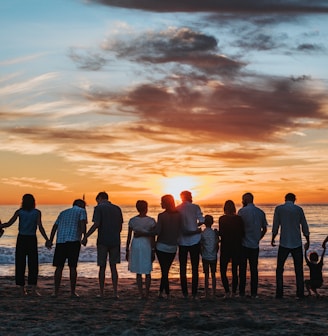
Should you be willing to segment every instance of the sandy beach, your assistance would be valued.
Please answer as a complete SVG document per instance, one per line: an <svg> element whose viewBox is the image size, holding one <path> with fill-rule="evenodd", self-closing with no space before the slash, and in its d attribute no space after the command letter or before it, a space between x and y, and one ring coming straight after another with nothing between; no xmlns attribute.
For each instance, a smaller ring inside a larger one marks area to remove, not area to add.
<svg viewBox="0 0 328 336"><path fill-rule="evenodd" d="M77 289L80 298L70 299L68 278L63 278L60 296L52 299L53 279L50 277L40 277L38 285L42 297L19 297L13 277L0 277L0 293L2 322L0 326L0 335L163 335L218 335L326 335L328 328L327 312L328 304L328 288L325 284L321 290L322 298L308 297L302 300L295 300L295 282L293 277L285 277L285 297L281 300L275 299L275 280L273 276L259 277L259 299L243 298L224 299L222 286L219 278L217 295L213 298L204 298L203 278L200 279L199 299L184 299L181 294L178 278L171 280L172 299L168 300L158 299L157 294L160 279L153 279L150 297L146 300L139 299L134 279L119 279L119 300L112 298L111 286L107 285L106 298L97 298L98 290L97 279L79 278Z"/></svg>

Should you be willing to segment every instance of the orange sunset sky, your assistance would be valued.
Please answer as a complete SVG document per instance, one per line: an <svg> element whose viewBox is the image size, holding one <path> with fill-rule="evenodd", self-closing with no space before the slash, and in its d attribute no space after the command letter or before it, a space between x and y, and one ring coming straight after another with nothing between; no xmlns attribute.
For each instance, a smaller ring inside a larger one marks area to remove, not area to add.
<svg viewBox="0 0 328 336"><path fill-rule="evenodd" d="M19 204L24 193L34 193L38 204L68 204L84 194L88 203L92 204L97 193L104 190L108 192L112 201L118 204L133 204L139 198L157 205L163 193L172 193L177 198L182 189L191 189L196 203L221 203L230 198L239 204L242 193L249 191L255 195L255 203L282 203L287 192L295 192L299 203L327 203L328 123L328 5L327 1L219 0L158 1L150 0L95 1L37 0L32 1L4 0L0 2L0 167L0 204Z"/></svg>

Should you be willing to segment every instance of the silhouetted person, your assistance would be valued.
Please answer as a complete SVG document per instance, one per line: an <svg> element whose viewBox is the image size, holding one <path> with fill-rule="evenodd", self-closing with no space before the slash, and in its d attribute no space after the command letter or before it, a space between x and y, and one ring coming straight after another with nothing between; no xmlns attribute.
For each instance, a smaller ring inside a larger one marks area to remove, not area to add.
<svg viewBox="0 0 328 336"><path fill-rule="evenodd" d="M221 241L220 244L220 271L222 283L225 291L225 297L235 296L239 281L238 268L241 260L242 250L242 240L244 236L244 224L242 218L236 214L236 208L234 202L231 200L227 200L224 205L224 215L219 218L219 233ZM231 262L232 280L232 293L230 293L229 282L227 276L227 269L229 262Z"/></svg>
<svg viewBox="0 0 328 336"><path fill-rule="evenodd" d="M84 246L87 242L87 238L95 231L98 230L97 247L97 263L99 267L99 275L100 297L104 296L105 275L107 262L108 258L111 271L112 281L113 286L114 298L118 298L117 290L118 284L118 278L117 265L121 260L121 254L120 250L121 244L121 239L120 235L122 230L123 218L120 207L108 201L108 194L105 192L100 192L96 198L98 205L95 207L92 220L94 223L87 232L85 238L81 241Z"/></svg>
<svg viewBox="0 0 328 336"><path fill-rule="evenodd" d="M151 282L152 260L152 250L154 250L154 236L146 236L154 232L156 225L155 220L147 215L148 209L148 203L143 200L138 200L136 203L136 207L139 214L130 219L128 225L128 232L126 246L126 259L128 262L128 270L136 274L136 280L140 298L148 298ZM143 293L143 284L142 275L145 274L145 296ZM131 233L135 233L133 238ZM135 234L140 233L139 235Z"/></svg>
<svg viewBox="0 0 328 336"><path fill-rule="evenodd" d="M198 227L204 223L204 218L200 208L198 205L192 203L192 194L188 191L182 191L180 195L182 202L181 204L177 206L177 210L181 213L183 220L183 231L179 239L179 252L180 274L180 279L183 296L186 298L188 297L187 276L186 274L187 270L187 264L188 254L189 252L192 271L192 295L195 299L197 295L198 289L199 269L200 247L201 231Z"/></svg>
<svg viewBox="0 0 328 336"><path fill-rule="evenodd" d="M299 299L304 297L304 285L303 262L303 256L301 230L306 240L305 249L307 250L310 244L309 233L309 228L302 208L294 204L297 197L292 193L288 193L285 197L285 203L276 207L274 212L272 232L272 238L271 245L275 247L275 238L277 235L280 227L280 241L278 250L276 274L276 298L283 298L283 275L285 262L289 254L291 254L293 258L296 280L296 295Z"/></svg>
<svg viewBox="0 0 328 336"><path fill-rule="evenodd" d="M306 263L309 268L310 272L310 278L309 280L305 280L305 285L308 292L309 296L311 296L311 291L315 292L316 297L320 297L320 295L317 290L318 289L322 287L323 281L322 268L323 270L323 261L326 250L326 245L324 245L323 251L320 260L317 252L312 252L309 254L309 258L308 259L307 252L307 248L305 251L305 259Z"/></svg>
<svg viewBox="0 0 328 336"><path fill-rule="evenodd" d="M156 230L157 237L156 244L156 254L161 270L161 279L159 293L159 298L163 298L163 291L168 299L170 295L169 278L169 271L175 257L177 251L178 239L182 231L183 223L182 216L176 208L174 199L172 195L164 195L161 199L161 207L166 210L158 215Z"/></svg>
<svg viewBox="0 0 328 336"><path fill-rule="evenodd" d="M16 285L20 286L20 295L26 295L27 293L25 287L25 280L26 258L28 262L28 285L32 286L32 295L40 296L36 289L39 269L38 256L38 246L36 233L37 227L44 239L48 242L48 238L41 221L41 211L35 208L35 199L33 195L29 194L23 195L21 208L17 210L9 221L0 225L0 228L5 228L13 225L18 218L19 220L18 233L16 245L15 260L15 273Z"/></svg>
<svg viewBox="0 0 328 336"><path fill-rule="evenodd" d="M85 201L78 199L73 202L72 207L61 212L53 225L50 236L49 241L46 245L48 248L52 246L55 234L57 233L56 245L53 260L53 264L56 268L54 276L54 290L53 297L57 297L62 277L63 268L67 259L70 273L71 297L79 297L75 290L76 289L77 273L77 265L80 252L82 234L84 238L86 233L87 215L85 208Z"/></svg>
<svg viewBox="0 0 328 336"><path fill-rule="evenodd" d="M256 298L258 290L258 267L259 247L259 243L267 231L267 222L265 214L261 209L255 206L253 202L254 198L251 193L245 193L242 197L243 208L238 211L238 215L242 217L244 224L244 228L245 232L242 243L242 254L240 266L240 279L239 292L240 296L245 296L246 279L247 261L249 261L251 282L251 297Z"/></svg>
<svg viewBox="0 0 328 336"><path fill-rule="evenodd" d="M210 215L206 215L205 218L204 223L206 227L201 234L201 250L203 270L204 274L205 290L205 296L208 297L209 293L209 275L211 272L212 286L212 295L215 296L216 294L216 282L217 260L217 255L219 248L219 243L217 231L212 229L213 222L213 217Z"/></svg>

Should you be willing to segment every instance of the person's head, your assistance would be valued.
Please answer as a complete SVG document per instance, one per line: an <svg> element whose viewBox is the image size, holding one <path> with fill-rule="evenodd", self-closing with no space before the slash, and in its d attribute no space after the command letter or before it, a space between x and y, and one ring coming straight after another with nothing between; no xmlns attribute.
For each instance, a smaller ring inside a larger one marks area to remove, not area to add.
<svg viewBox="0 0 328 336"><path fill-rule="evenodd" d="M192 195L190 191L184 190L186 191L182 191L180 194L180 197L183 202L185 201L192 202Z"/></svg>
<svg viewBox="0 0 328 336"><path fill-rule="evenodd" d="M205 215L204 219L204 223L206 227L210 227L212 226L214 221L213 216L209 215Z"/></svg>
<svg viewBox="0 0 328 336"><path fill-rule="evenodd" d="M252 193L248 192L244 194L243 194L242 199L242 203L245 207L246 206L249 204L253 203L254 197Z"/></svg>
<svg viewBox="0 0 328 336"><path fill-rule="evenodd" d="M172 195L168 194L161 197L161 204L162 208L168 211L169 212L174 212L176 210L174 198Z"/></svg>
<svg viewBox="0 0 328 336"><path fill-rule="evenodd" d="M234 202L231 200L227 200L224 205L224 213L227 215L232 215L236 214L236 208Z"/></svg>
<svg viewBox="0 0 328 336"><path fill-rule="evenodd" d="M25 210L29 211L35 208L35 199L33 195L31 194L24 194L22 198L22 204L21 206L23 210Z"/></svg>
<svg viewBox="0 0 328 336"><path fill-rule="evenodd" d="M146 201L142 200L138 200L136 203L136 208L140 214L146 214L148 210L148 203Z"/></svg>
<svg viewBox="0 0 328 336"><path fill-rule="evenodd" d="M309 260L314 263L317 263L319 259L318 253L316 252L311 252L309 255Z"/></svg>
<svg viewBox="0 0 328 336"><path fill-rule="evenodd" d="M99 192L97 196L96 197L97 204L98 203L102 202L100 201L108 200L108 195L107 193L103 191L104 192Z"/></svg>
<svg viewBox="0 0 328 336"><path fill-rule="evenodd" d="M295 194L291 193L287 193L285 196L285 201L290 201L294 203L296 201L296 197Z"/></svg>
<svg viewBox="0 0 328 336"><path fill-rule="evenodd" d="M84 200L80 199L76 199L75 201L74 199L73 206L77 206L81 208L85 209L86 204Z"/></svg>

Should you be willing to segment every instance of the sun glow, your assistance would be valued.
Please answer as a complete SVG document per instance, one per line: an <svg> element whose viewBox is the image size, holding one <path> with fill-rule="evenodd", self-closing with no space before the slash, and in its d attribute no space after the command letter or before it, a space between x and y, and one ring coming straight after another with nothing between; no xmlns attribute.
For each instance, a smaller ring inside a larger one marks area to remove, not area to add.
<svg viewBox="0 0 328 336"><path fill-rule="evenodd" d="M172 194L176 201L180 201L180 192L184 190L188 190L192 192L193 196L197 196L197 185L198 185L197 181L195 177L187 176L177 176L173 177L166 177L161 179L162 189L164 194Z"/></svg>

